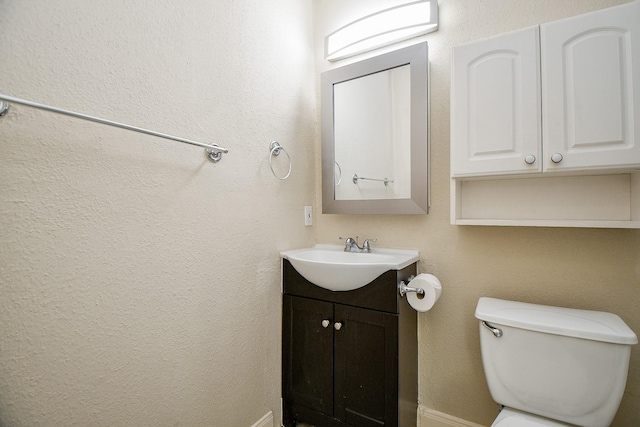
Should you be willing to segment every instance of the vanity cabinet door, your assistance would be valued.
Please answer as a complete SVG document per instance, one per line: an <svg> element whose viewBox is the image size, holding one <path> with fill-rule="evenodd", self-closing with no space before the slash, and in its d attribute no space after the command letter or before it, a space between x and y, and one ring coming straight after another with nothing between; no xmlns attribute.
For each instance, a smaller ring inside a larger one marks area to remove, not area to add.
<svg viewBox="0 0 640 427"><path fill-rule="evenodd" d="M541 25L543 119L544 171L555 171L632 166L640 166L640 2L635 2Z"/></svg>
<svg viewBox="0 0 640 427"><path fill-rule="evenodd" d="M329 416L333 415L333 307L332 303L300 297L285 295L283 301L283 392L286 405L299 405Z"/></svg>
<svg viewBox="0 0 640 427"><path fill-rule="evenodd" d="M396 427L398 423L398 316L383 312L337 304L335 304L335 321L340 323L340 329L334 331L335 343L335 353L334 358L335 376L334 417L351 426L366 427Z"/></svg>
<svg viewBox="0 0 640 427"><path fill-rule="evenodd" d="M537 173L542 171L541 150L541 131L539 57L539 27L535 26L455 47L452 51L451 120L451 169L452 177L476 176L521 173Z"/></svg>

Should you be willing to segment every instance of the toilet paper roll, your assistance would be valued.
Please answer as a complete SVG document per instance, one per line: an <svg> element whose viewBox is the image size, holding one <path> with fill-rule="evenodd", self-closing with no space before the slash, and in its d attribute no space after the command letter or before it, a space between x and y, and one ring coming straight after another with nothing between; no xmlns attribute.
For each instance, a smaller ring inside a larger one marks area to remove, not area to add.
<svg viewBox="0 0 640 427"><path fill-rule="evenodd" d="M406 294L409 303L416 311L425 312L431 309L438 299L441 293L442 289L441 283L439 281L433 274L424 274L424 273L417 276L409 282L408 286L415 288L420 288L424 290L424 294L419 294L414 292L410 292Z"/></svg>

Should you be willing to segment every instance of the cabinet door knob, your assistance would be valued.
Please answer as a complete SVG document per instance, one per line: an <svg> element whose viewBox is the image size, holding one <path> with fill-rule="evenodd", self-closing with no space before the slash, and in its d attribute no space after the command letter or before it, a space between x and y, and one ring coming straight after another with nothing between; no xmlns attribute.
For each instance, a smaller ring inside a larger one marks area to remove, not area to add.
<svg viewBox="0 0 640 427"><path fill-rule="evenodd" d="M341 322L335 322L334 325L334 329L337 331L339 331L342 327L343 326Z"/></svg>
<svg viewBox="0 0 640 427"><path fill-rule="evenodd" d="M552 162L556 163L560 163L563 159L563 158L562 154L558 153L556 153L551 156L551 158Z"/></svg>
<svg viewBox="0 0 640 427"><path fill-rule="evenodd" d="M530 165L536 162L536 158L534 155L530 154L526 156L524 162L525 160L525 163Z"/></svg>
<svg viewBox="0 0 640 427"><path fill-rule="evenodd" d="M321 325L322 323L323 328L327 328L329 326L330 322L329 320L325 319L326 320L322 320Z"/></svg>

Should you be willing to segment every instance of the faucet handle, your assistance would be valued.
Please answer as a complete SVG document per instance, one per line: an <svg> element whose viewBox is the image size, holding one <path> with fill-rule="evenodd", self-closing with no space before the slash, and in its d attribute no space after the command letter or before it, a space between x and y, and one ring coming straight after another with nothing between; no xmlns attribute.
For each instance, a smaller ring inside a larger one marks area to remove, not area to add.
<svg viewBox="0 0 640 427"><path fill-rule="evenodd" d="M344 251L347 252L356 252L356 250L354 250L354 247L358 249L359 252L359 248L360 249L357 243L357 240L358 236L356 236L356 240L350 237L345 238L343 237L339 237L340 240L345 240L345 246Z"/></svg>
<svg viewBox="0 0 640 427"><path fill-rule="evenodd" d="M368 252L370 252L371 248L370 247L370 242L377 242L377 238L372 238L370 239L366 239L364 240L362 249Z"/></svg>
<svg viewBox="0 0 640 427"><path fill-rule="evenodd" d="M340 240L345 240L347 244L355 242L357 244L359 236L356 236L355 239L350 237L339 237Z"/></svg>

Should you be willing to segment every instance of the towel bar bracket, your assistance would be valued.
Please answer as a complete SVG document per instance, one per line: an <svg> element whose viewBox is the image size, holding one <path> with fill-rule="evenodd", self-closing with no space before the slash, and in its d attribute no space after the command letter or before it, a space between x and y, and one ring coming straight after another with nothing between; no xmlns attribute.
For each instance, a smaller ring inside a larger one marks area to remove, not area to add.
<svg viewBox="0 0 640 427"><path fill-rule="evenodd" d="M215 148L208 148L205 150L207 156L209 160L215 163L219 162L222 158L223 151L216 150Z"/></svg>
<svg viewBox="0 0 640 427"><path fill-rule="evenodd" d="M1 100L0 101L0 117L2 117L8 112L9 108L9 103L5 101Z"/></svg>

